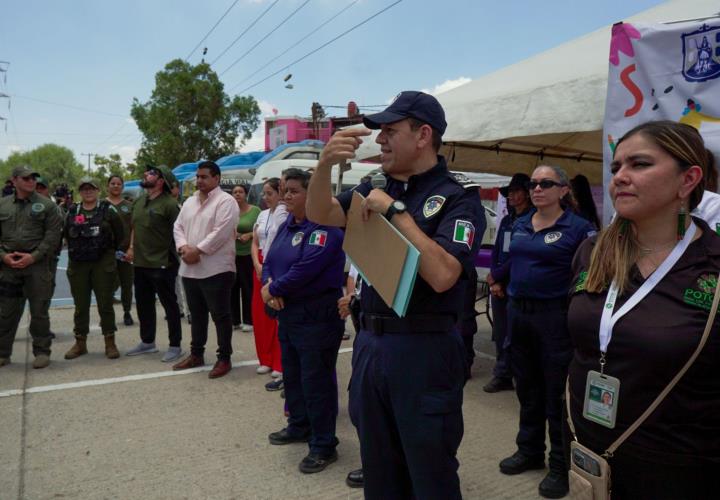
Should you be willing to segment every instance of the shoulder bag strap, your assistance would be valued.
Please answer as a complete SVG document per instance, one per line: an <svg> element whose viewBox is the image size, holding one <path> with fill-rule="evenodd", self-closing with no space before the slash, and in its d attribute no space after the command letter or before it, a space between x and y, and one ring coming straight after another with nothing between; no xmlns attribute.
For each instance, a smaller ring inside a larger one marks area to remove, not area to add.
<svg viewBox="0 0 720 500"><path fill-rule="evenodd" d="M704 347L711 331L720 301L720 275L715 289L713 302L703 335L696 349L686 363L642 415L614 442L609 446L604 456L611 457L616 449L647 419L665 398L694 362ZM568 415L567 419L573 438L577 441L576 431L572 420L570 408L569 377L566 383L566 402Z"/></svg>

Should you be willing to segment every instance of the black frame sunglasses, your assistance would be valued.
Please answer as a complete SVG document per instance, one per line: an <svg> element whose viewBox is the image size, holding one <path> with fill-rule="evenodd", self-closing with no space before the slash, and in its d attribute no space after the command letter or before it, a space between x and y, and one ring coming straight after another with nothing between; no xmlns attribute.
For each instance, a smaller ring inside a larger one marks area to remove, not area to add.
<svg viewBox="0 0 720 500"><path fill-rule="evenodd" d="M557 182L549 179L543 179L539 181L534 181L532 180L527 183L527 188L531 191L535 189L539 186L543 190L551 188L556 186L559 187L566 186L566 184Z"/></svg>

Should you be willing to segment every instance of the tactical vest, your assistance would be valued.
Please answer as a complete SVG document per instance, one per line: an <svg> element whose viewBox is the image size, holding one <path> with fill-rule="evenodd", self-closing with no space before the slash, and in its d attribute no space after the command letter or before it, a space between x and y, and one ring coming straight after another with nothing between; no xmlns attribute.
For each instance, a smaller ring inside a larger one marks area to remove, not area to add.
<svg viewBox="0 0 720 500"><path fill-rule="evenodd" d="M67 219L68 251L70 260L77 262L93 262L99 260L106 251L113 246L112 237L109 231L103 230L102 224L108 209L107 201L101 201L92 217L88 219L81 217L81 202L77 205L76 210L70 210Z"/></svg>

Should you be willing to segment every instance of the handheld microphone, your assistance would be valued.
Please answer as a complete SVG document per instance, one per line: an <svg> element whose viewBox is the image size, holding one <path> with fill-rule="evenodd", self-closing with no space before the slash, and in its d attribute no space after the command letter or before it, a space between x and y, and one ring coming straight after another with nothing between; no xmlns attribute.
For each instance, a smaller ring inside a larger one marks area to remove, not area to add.
<svg viewBox="0 0 720 500"><path fill-rule="evenodd" d="M387 184L387 180L386 176L382 173L378 173L371 177L371 185L373 189L378 189L385 190Z"/></svg>

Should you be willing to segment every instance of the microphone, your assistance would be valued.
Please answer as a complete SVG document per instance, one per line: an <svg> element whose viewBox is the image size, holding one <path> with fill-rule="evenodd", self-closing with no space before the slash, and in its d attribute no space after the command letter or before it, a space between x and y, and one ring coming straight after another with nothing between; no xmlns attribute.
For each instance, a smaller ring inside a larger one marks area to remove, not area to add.
<svg viewBox="0 0 720 500"><path fill-rule="evenodd" d="M385 190L387 184L387 180L386 176L382 173L378 173L371 177L371 185L373 189L378 189Z"/></svg>

